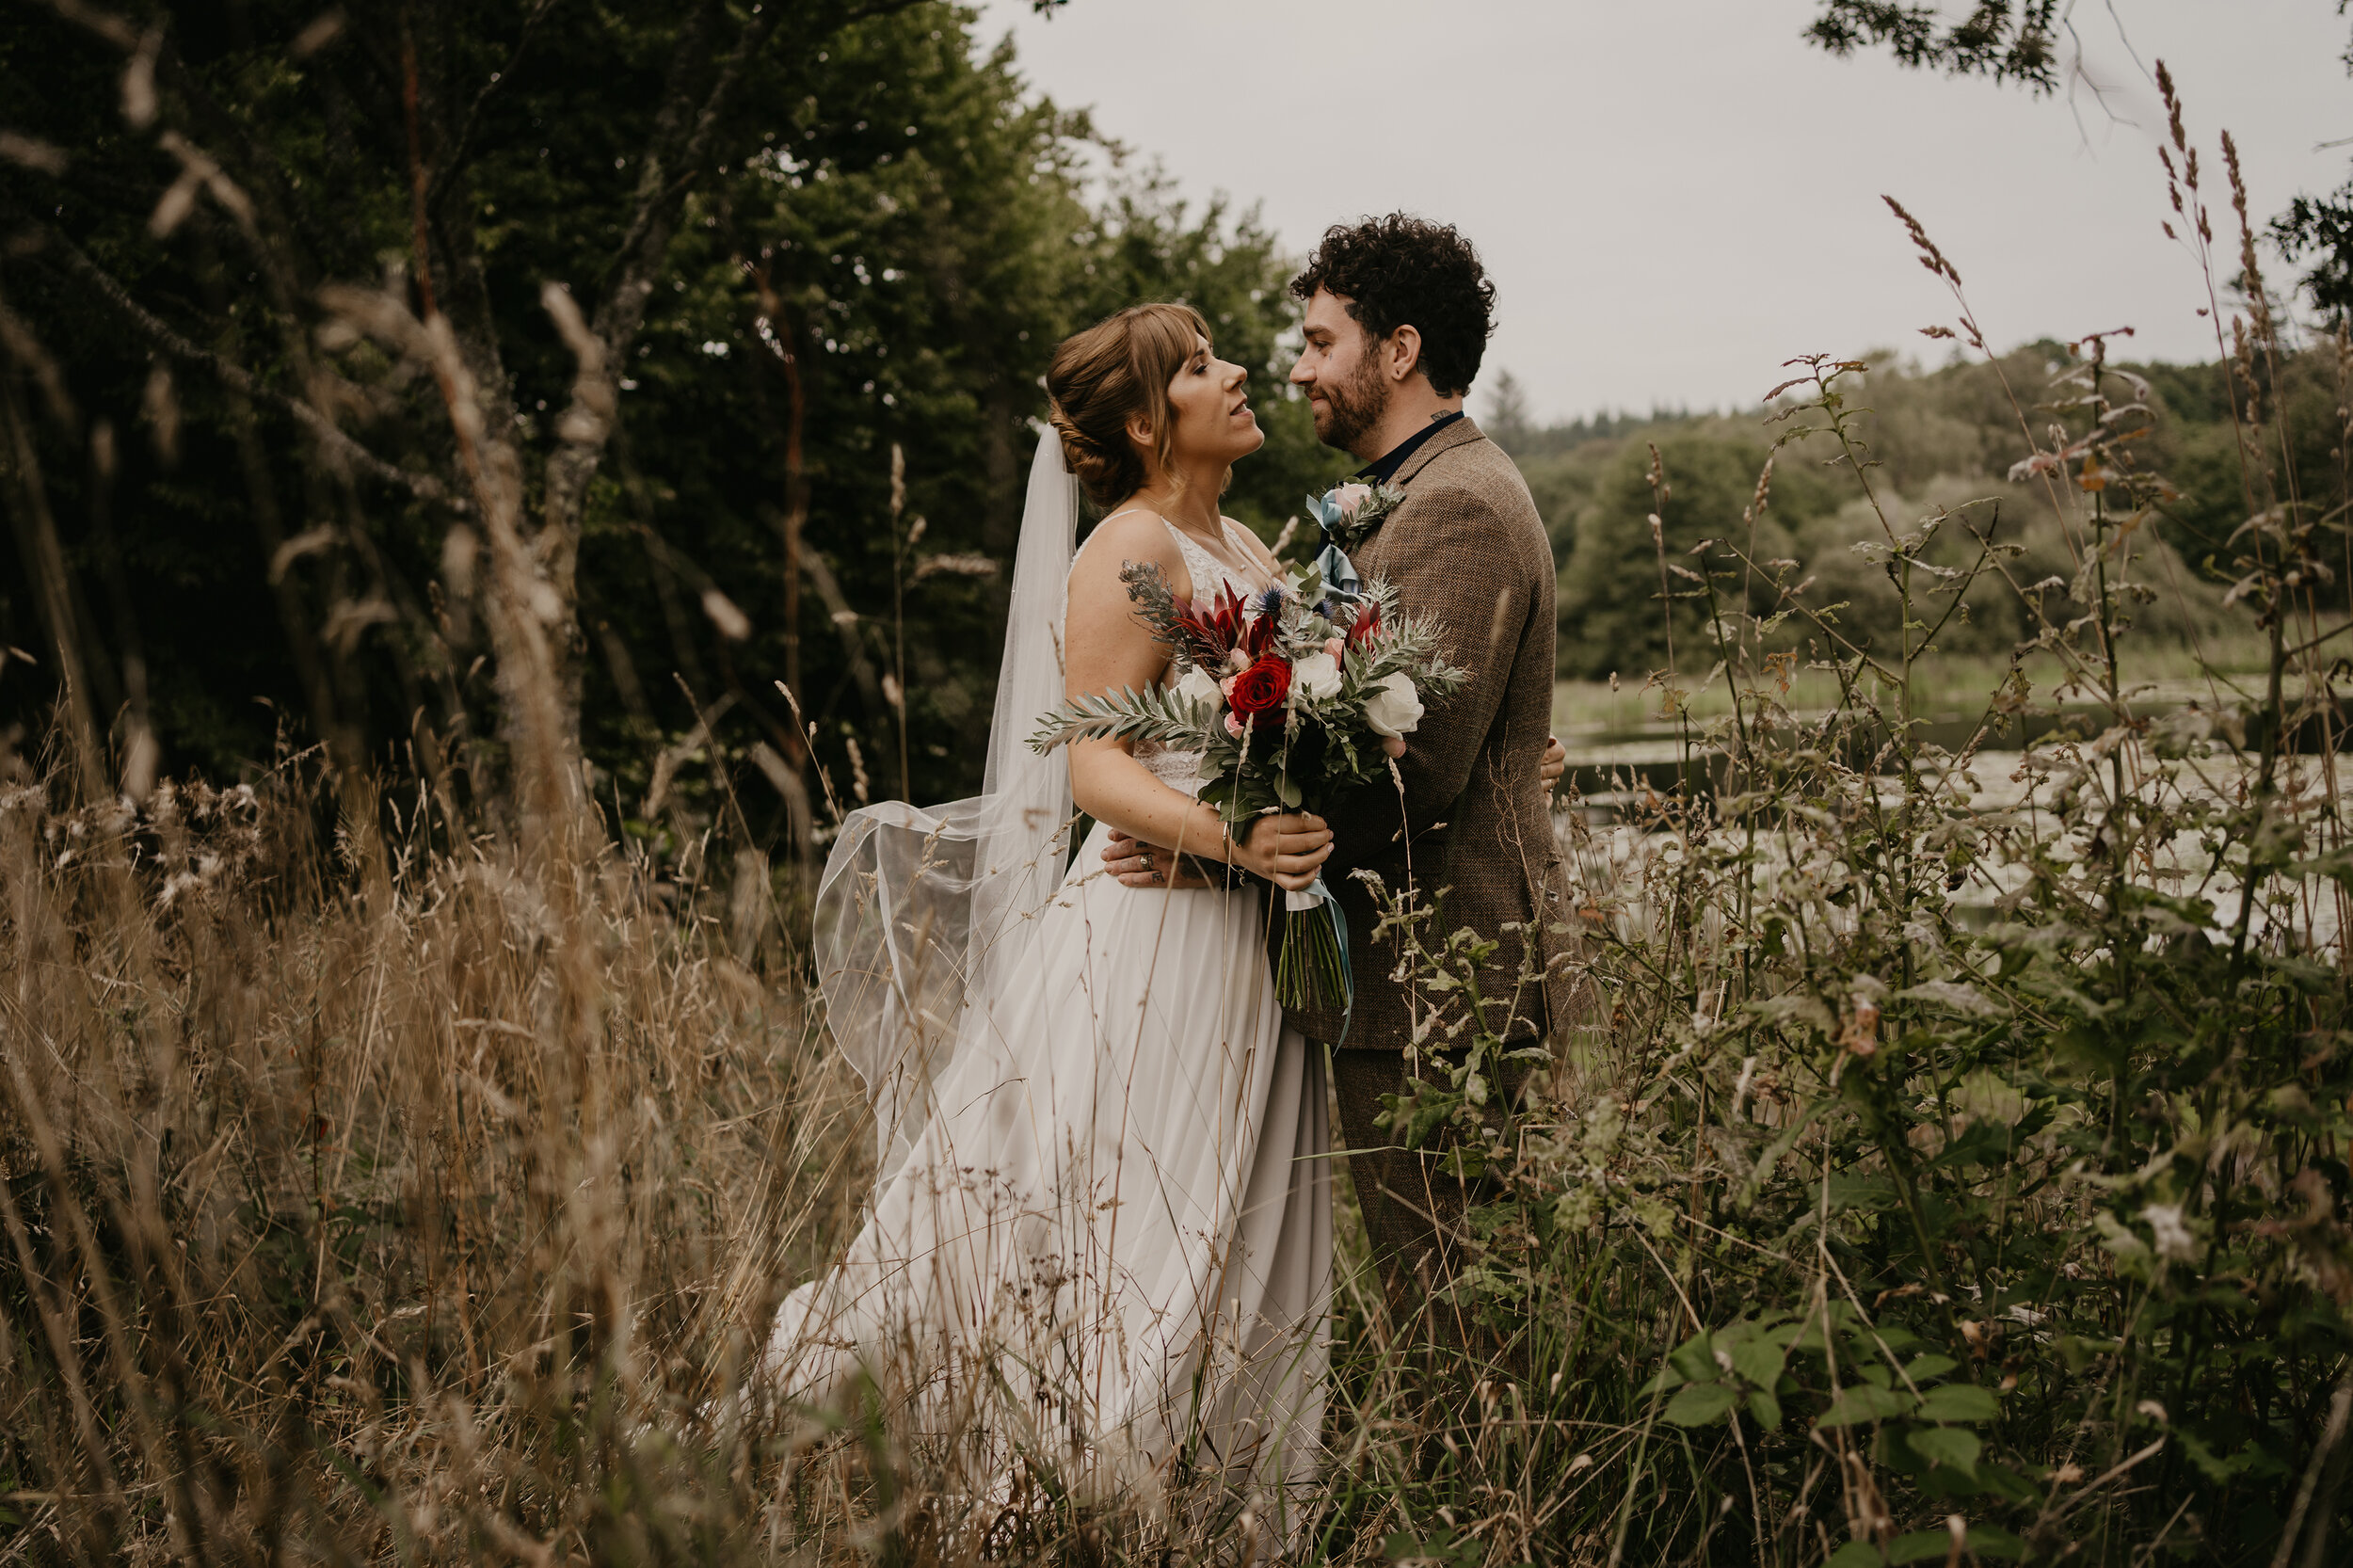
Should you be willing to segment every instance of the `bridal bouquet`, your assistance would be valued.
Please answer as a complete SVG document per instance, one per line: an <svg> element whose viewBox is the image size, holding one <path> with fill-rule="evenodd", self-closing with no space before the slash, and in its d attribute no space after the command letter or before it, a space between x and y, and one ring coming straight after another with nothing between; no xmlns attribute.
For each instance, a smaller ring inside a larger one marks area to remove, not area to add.
<svg viewBox="0 0 2353 1568"><path fill-rule="evenodd" d="M1216 807L1233 840L1243 842L1257 817L1284 809L1321 812L1351 789L1384 776L1423 716L1423 697L1451 696L1468 677L1438 655L1435 622L1398 612L1394 589L1376 579L1352 591L1330 584L1317 567L1289 573L1282 583L1244 599L1225 587L1206 605L1176 596L1159 565L1129 563L1121 577L1157 639L1169 646L1177 678L1170 686L1080 696L1044 716L1030 744L1040 752L1077 740L1126 737L1201 753L1199 798ZM1351 999L1345 923L1321 877L1309 891L1289 893L1276 968L1278 997L1288 1006L1347 1004Z"/></svg>

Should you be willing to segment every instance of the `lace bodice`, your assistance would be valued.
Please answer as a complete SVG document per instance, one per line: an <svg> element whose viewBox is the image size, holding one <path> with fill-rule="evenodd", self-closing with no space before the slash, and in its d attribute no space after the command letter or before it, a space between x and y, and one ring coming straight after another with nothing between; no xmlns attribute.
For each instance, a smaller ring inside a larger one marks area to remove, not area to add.
<svg viewBox="0 0 2353 1568"><path fill-rule="evenodd" d="M1184 531L1162 520L1176 543L1197 599L1207 598L1222 584L1243 597L1258 591L1263 584L1233 571ZM1199 752L1172 750L1157 742L1139 740L1132 749L1133 758L1160 781L1188 794L1198 792L1199 783L1196 774ZM1241 526L1230 519L1221 519L1227 546L1248 560L1254 552Z"/></svg>

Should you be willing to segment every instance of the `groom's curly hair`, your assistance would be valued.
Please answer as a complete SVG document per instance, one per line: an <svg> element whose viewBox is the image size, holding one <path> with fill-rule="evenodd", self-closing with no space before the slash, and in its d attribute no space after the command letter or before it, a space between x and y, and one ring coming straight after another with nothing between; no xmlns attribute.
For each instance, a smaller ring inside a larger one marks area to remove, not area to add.
<svg viewBox="0 0 2353 1568"><path fill-rule="evenodd" d="M1440 397L1465 394L1475 377L1493 329L1497 293L1472 243L1454 228L1401 212L1329 228L1304 270L1291 283L1289 292L1305 302L1321 288L1345 300L1348 312L1377 342L1402 326L1412 325L1421 335L1420 368Z"/></svg>

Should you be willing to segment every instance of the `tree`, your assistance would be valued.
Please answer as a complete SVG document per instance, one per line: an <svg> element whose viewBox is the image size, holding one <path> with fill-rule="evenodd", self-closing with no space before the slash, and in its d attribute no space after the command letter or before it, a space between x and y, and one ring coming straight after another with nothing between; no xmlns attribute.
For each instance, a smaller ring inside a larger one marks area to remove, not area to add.
<svg viewBox="0 0 2353 1568"><path fill-rule="evenodd" d="M736 811L718 780L745 762L778 784L753 833L811 825L812 762L879 793L968 789L988 716L1010 551L1051 345L1075 326L1140 296L1193 297L1233 350L1270 369L1293 309L1272 236L1219 205L1192 213L1149 179L1091 196L1092 126L1027 92L1008 50L976 47L968 15L949 5L816 0L565 8L556 0L353 7L324 21L305 3L108 15L62 0L0 20L0 85L12 124L0 144L0 481L29 569L0 581L0 645L40 650L40 669L0 664L0 702L24 724L64 691L111 782L135 752L220 774L270 753L277 726L327 742L345 770L413 765L461 802L512 763L523 716L505 643L542 648L561 750L578 746L627 816ZM1298 408L1259 382L1272 444L1237 483L1237 513L1272 530L1331 467Z"/></svg>
<svg viewBox="0 0 2353 1568"><path fill-rule="evenodd" d="M1859 46L1886 46L1900 63L1913 68L1941 68L1953 74L1989 74L1998 82L2019 81L2040 93L2051 90L2057 84L2055 33L2064 16L2058 0L1979 0L1962 21L1943 24L1936 7L1892 0L1821 0L1821 14L1806 28L1807 39L1834 55L1847 56Z"/></svg>
<svg viewBox="0 0 2353 1568"><path fill-rule="evenodd" d="M1482 427L1485 433L1508 453L1520 457L1536 426L1531 417L1524 387L1508 369L1498 371L1493 387L1490 409Z"/></svg>
<svg viewBox="0 0 2353 1568"><path fill-rule="evenodd" d="M1671 636L1675 669L1705 674L1716 657L1706 637L1705 603L1689 596L1695 584L1678 572L1698 569L1701 561L1690 552L1705 539L1733 538L1749 549L1751 532L1743 515L1751 506L1768 451L1762 441L1682 432L1663 436L1655 443L1627 441L1603 476L1593 501L1577 522L1575 549L1560 575L1560 671L1568 678L1599 679L1614 674L1637 681L1668 666ZM1758 519L1754 543L1757 559L1771 559L1790 553L1781 506ZM1668 494L1662 506L1652 484L1654 450ZM1762 585L1756 605L1743 605L1732 587L1726 609L1765 609ZM1662 577L1673 599L1673 615L1661 615Z"/></svg>

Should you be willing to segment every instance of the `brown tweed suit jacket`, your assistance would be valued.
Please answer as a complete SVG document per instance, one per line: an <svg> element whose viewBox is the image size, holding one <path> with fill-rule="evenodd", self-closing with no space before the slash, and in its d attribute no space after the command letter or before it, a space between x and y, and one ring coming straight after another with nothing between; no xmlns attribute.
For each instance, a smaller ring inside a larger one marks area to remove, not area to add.
<svg viewBox="0 0 2353 1568"><path fill-rule="evenodd" d="M1557 961L1567 936L1553 929L1571 919L1539 767L1550 723L1555 669L1555 569L1549 542L1527 486L1511 459L1465 416L1431 437L1389 482L1407 497L1352 554L1360 575L1392 583L1403 610L1435 618L1444 657L1472 673L1462 691L1443 701L1432 701L1400 764L1404 795L1385 784L1363 785L1329 815L1337 844L1323 871L1348 919L1356 1004L1346 1047L1401 1049L1410 1044L1416 979L1396 980L1401 955L1396 933L1375 943L1376 905L1355 871L1375 871L1393 892L1413 883L1424 903L1440 898L1439 934L1467 927L1503 942L1480 983L1493 1026L1513 1009L1513 1036L1539 1033L1568 1020L1569 984ZM1335 1009L1289 1011L1286 1018L1312 1040L1341 1044L1342 1014ZM1526 935L1532 931L1550 968L1546 984L1513 998Z"/></svg>

